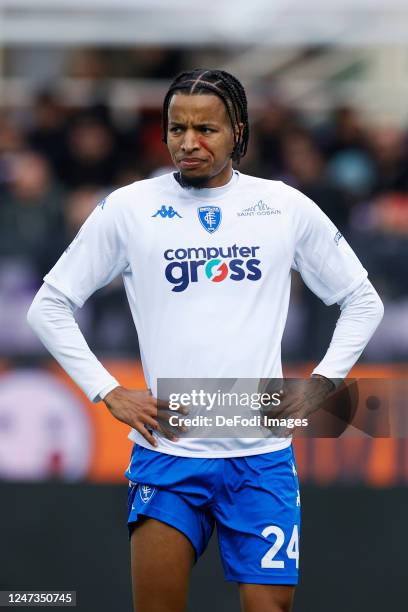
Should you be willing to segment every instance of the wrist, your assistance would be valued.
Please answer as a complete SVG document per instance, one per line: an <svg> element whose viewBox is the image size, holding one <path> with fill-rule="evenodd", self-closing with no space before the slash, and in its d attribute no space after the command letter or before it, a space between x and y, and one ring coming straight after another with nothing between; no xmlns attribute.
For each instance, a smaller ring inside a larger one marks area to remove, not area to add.
<svg viewBox="0 0 408 612"><path fill-rule="evenodd" d="M331 392L335 390L336 386L334 382L330 379L320 374L314 373L312 375L311 373L311 378L319 379L323 383L325 384L329 392Z"/></svg>
<svg viewBox="0 0 408 612"><path fill-rule="evenodd" d="M99 388L98 393L95 400L93 401L104 401L105 397L114 389L121 385L120 384L114 377L109 375L107 378L106 384L103 387Z"/></svg>
<svg viewBox="0 0 408 612"><path fill-rule="evenodd" d="M118 384L118 385L106 393L102 400L109 409L111 403L115 398L118 393L118 391L123 388Z"/></svg>

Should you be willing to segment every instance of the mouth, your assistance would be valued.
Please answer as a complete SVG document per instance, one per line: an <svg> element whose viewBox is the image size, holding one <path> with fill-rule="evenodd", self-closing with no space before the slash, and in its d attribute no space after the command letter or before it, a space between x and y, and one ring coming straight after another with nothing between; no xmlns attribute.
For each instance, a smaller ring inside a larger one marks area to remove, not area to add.
<svg viewBox="0 0 408 612"><path fill-rule="evenodd" d="M203 160L199 158L184 158L178 163L179 167L184 170L193 169L195 169L199 167L205 163L205 160Z"/></svg>

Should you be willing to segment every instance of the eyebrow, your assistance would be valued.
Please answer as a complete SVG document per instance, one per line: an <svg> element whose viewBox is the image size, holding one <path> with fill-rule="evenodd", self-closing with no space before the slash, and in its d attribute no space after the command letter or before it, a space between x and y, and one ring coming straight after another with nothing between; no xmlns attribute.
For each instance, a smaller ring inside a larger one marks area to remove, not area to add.
<svg viewBox="0 0 408 612"><path fill-rule="evenodd" d="M194 127L210 127L219 128L218 124L208 121L210 122L203 122L195 124L194 123ZM169 125L179 127L185 126L186 124L182 122L178 121L171 121L170 120Z"/></svg>

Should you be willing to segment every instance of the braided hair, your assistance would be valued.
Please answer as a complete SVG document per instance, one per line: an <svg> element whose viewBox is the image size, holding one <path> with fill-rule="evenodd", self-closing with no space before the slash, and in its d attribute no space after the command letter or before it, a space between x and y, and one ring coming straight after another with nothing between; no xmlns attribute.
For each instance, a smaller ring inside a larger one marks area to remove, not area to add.
<svg viewBox="0 0 408 612"><path fill-rule="evenodd" d="M178 92L190 94L215 94L221 99L225 106L232 126L234 137L234 146L231 158L238 163L247 151L249 135L249 127L246 92L240 81L228 72L221 70L195 69L191 71L184 72L177 76L170 86L164 99L163 106L163 141L167 144L168 118L168 109L173 95ZM237 134L236 126L242 122L243 126Z"/></svg>

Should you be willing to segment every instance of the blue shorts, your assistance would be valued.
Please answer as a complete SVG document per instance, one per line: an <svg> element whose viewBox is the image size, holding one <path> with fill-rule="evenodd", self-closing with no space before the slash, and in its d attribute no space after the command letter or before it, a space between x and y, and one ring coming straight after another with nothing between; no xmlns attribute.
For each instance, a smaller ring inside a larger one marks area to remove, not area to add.
<svg viewBox="0 0 408 612"><path fill-rule="evenodd" d="M129 467L125 474L129 481L129 504L128 521L130 533L140 516L148 516L170 525L183 533L190 541L196 553L196 560L204 552L216 524L221 558L226 580L245 583L295 585L298 581L300 512L299 488L292 446L278 451L250 456L226 458L191 458L169 455L135 445L133 449Z"/></svg>

